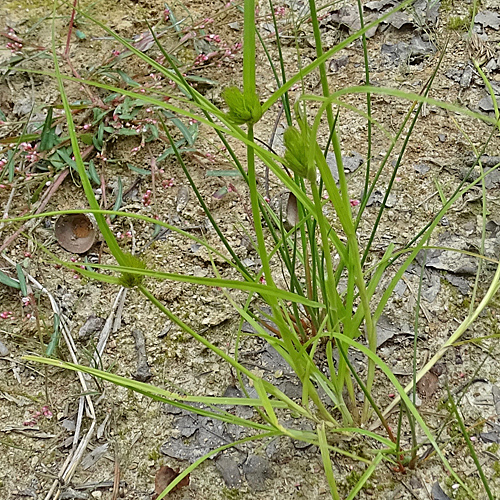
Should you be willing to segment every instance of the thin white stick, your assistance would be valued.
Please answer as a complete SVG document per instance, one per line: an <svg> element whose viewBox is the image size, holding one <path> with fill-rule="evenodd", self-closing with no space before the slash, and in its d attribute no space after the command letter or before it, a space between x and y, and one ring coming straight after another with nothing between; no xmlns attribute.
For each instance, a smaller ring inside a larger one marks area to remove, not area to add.
<svg viewBox="0 0 500 500"><path fill-rule="evenodd" d="M122 286L117 295L113 304L111 312L107 319L105 324L100 334L99 339L93 359L93 365L98 366L99 361L101 358L113 327L113 323L115 315L115 312L119 306L121 300L125 293L126 288Z"/></svg>

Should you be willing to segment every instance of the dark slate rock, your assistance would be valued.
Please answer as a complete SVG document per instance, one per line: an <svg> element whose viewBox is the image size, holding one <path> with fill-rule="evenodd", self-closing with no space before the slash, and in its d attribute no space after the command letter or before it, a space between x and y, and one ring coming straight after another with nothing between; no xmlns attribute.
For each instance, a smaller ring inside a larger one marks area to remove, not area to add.
<svg viewBox="0 0 500 500"><path fill-rule="evenodd" d="M105 324L106 320L100 317L96 317L95 315L91 315L86 321L84 325L80 329L78 335L80 339L85 340L89 339L91 336L93 334L101 332Z"/></svg>
<svg viewBox="0 0 500 500"><path fill-rule="evenodd" d="M465 278L446 273L444 277L449 283L458 288L458 291L463 295L468 295L470 288L470 284Z"/></svg>
<svg viewBox="0 0 500 500"><path fill-rule="evenodd" d="M488 27L498 30L500 27L500 15L492 11L486 10L477 14L474 19L475 23L480 24L485 28Z"/></svg>
<svg viewBox="0 0 500 500"><path fill-rule="evenodd" d="M224 481L229 488L240 488L242 479L240 471L237 463L234 459L226 455L222 455L217 458L215 463L216 467L219 471L223 477Z"/></svg>
<svg viewBox="0 0 500 500"><path fill-rule="evenodd" d="M265 480L274 477L274 472L270 463L266 458L256 455L249 455L249 456L243 465L243 470L246 479L250 487L255 491L265 491L267 488Z"/></svg>

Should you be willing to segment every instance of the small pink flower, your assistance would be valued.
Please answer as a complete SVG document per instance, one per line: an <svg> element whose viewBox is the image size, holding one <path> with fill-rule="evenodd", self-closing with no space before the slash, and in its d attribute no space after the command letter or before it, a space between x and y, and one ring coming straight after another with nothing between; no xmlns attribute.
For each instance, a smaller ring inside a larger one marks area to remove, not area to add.
<svg viewBox="0 0 500 500"><path fill-rule="evenodd" d="M360 201L356 199L351 199L350 202L351 207L355 207L359 205L360 203Z"/></svg>

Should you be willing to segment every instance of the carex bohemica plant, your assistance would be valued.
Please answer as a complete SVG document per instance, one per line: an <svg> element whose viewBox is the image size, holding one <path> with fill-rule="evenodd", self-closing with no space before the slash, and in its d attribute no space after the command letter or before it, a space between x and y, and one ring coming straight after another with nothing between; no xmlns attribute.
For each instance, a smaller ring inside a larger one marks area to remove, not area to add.
<svg viewBox="0 0 500 500"><path fill-rule="evenodd" d="M87 366L65 363L56 359L32 357L28 359L87 373L183 409L248 428L248 437L214 450L185 470L161 495L160 499L205 459L226 448L254 440L285 436L318 446L333 499L342 498L331 457L336 454L363 465L364 471L344 497L353 500L383 461L401 472L416 463L407 459L415 449L404 449L400 437L403 417L424 436L456 483L471 496L470 488L455 473L408 393L429 367L415 375L413 383L405 389L377 353L376 326L400 278L428 243L435 227L454 202L485 176L461 185L407 248L397 250L392 243L376 260L367 259L381 218L375 222L368 245L360 246L357 230L367 203L378 182L391 151L400 146L401 159L424 103L496 124L496 119L480 116L468 110L429 97L433 76L420 94L369 85L369 70L364 85L347 88L330 88L325 66L327 60L359 38L363 43L366 69L369 65L365 35L368 30L413 2L407 0L368 25L364 25L360 1L361 29L332 48L324 52L315 1L309 2L317 59L288 77L282 59L279 70L272 66L277 88L267 99L256 87L256 29L254 0L244 0L243 80L241 88L233 86L224 89L220 108L192 86L151 29L151 34L163 55L161 64L83 11L79 12L182 91L182 96L119 88L103 82L63 76L55 45L53 51L56 77L66 117L75 162L90 209L117 265L91 264L77 271L85 277L121 285L139 293L178 326L230 365L244 388L249 380L257 396L240 398L182 395ZM159 121L188 180L230 257L223 255L205 241L157 219L131 213L100 210L86 173L64 84L70 80L123 95L161 111ZM234 355L222 350L173 313L148 288L151 279L179 281L222 288L243 321L249 322L258 336L280 354L300 382L302 397L294 400L239 361L238 350L243 334L238 337ZM246 267L223 234L193 180L186 162L171 133L170 120L175 116L185 117L211 129L219 137L234 165L247 184L250 200L252 231L261 266L257 272ZM410 103L403 124L389 141L388 152L377 173L369 171L371 159L366 164L366 182L356 217L343 166L342 143L338 128L345 105L344 95L366 95L367 111L357 110L358 114L366 119L370 152L372 127L378 125L371 115L371 95L392 96ZM241 280L223 279L213 261L213 277L197 277L149 269L144 260L123 251L107 225L106 215L136 218L187 235L240 273ZM298 223L286 230L279 216L270 208L258 184L258 162L265 166L297 202ZM255 140L255 129L264 115L279 101L289 122L283 136L284 153L281 157ZM322 95L302 93L290 107L289 90L317 70L320 77ZM448 344L457 340L497 292L500 275L498 270L483 300L462 323ZM235 416L216 405L246 405L256 408L259 418L247 419ZM398 400L384 411L374 389L389 383ZM284 422L290 414L310 422L312 431L287 428ZM239 289L249 294L245 304L236 303L228 290ZM285 269L287 289L277 286L276 268ZM338 176L336 180L326 158L329 151L335 156ZM389 419L389 410L399 403L400 425ZM392 170L391 181L380 210L381 215L401 160ZM361 369L352 360L353 351L366 359ZM237 141L245 146L246 154L239 157L234 146ZM352 450L348 444L354 435L363 439ZM391 277L380 294L382 278L390 272ZM79 266L63 263L74 270Z"/></svg>

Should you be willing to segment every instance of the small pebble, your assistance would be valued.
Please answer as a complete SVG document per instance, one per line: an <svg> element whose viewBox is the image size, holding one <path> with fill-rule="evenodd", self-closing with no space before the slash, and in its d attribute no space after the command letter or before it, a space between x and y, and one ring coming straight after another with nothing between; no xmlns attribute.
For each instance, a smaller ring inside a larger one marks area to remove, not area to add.
<svg viewBox="0 0 500 500"><path fill-rule="evenodd" d="M8 347L0 340L0 356L8 356L10 353L10 351Z"/></svg>

